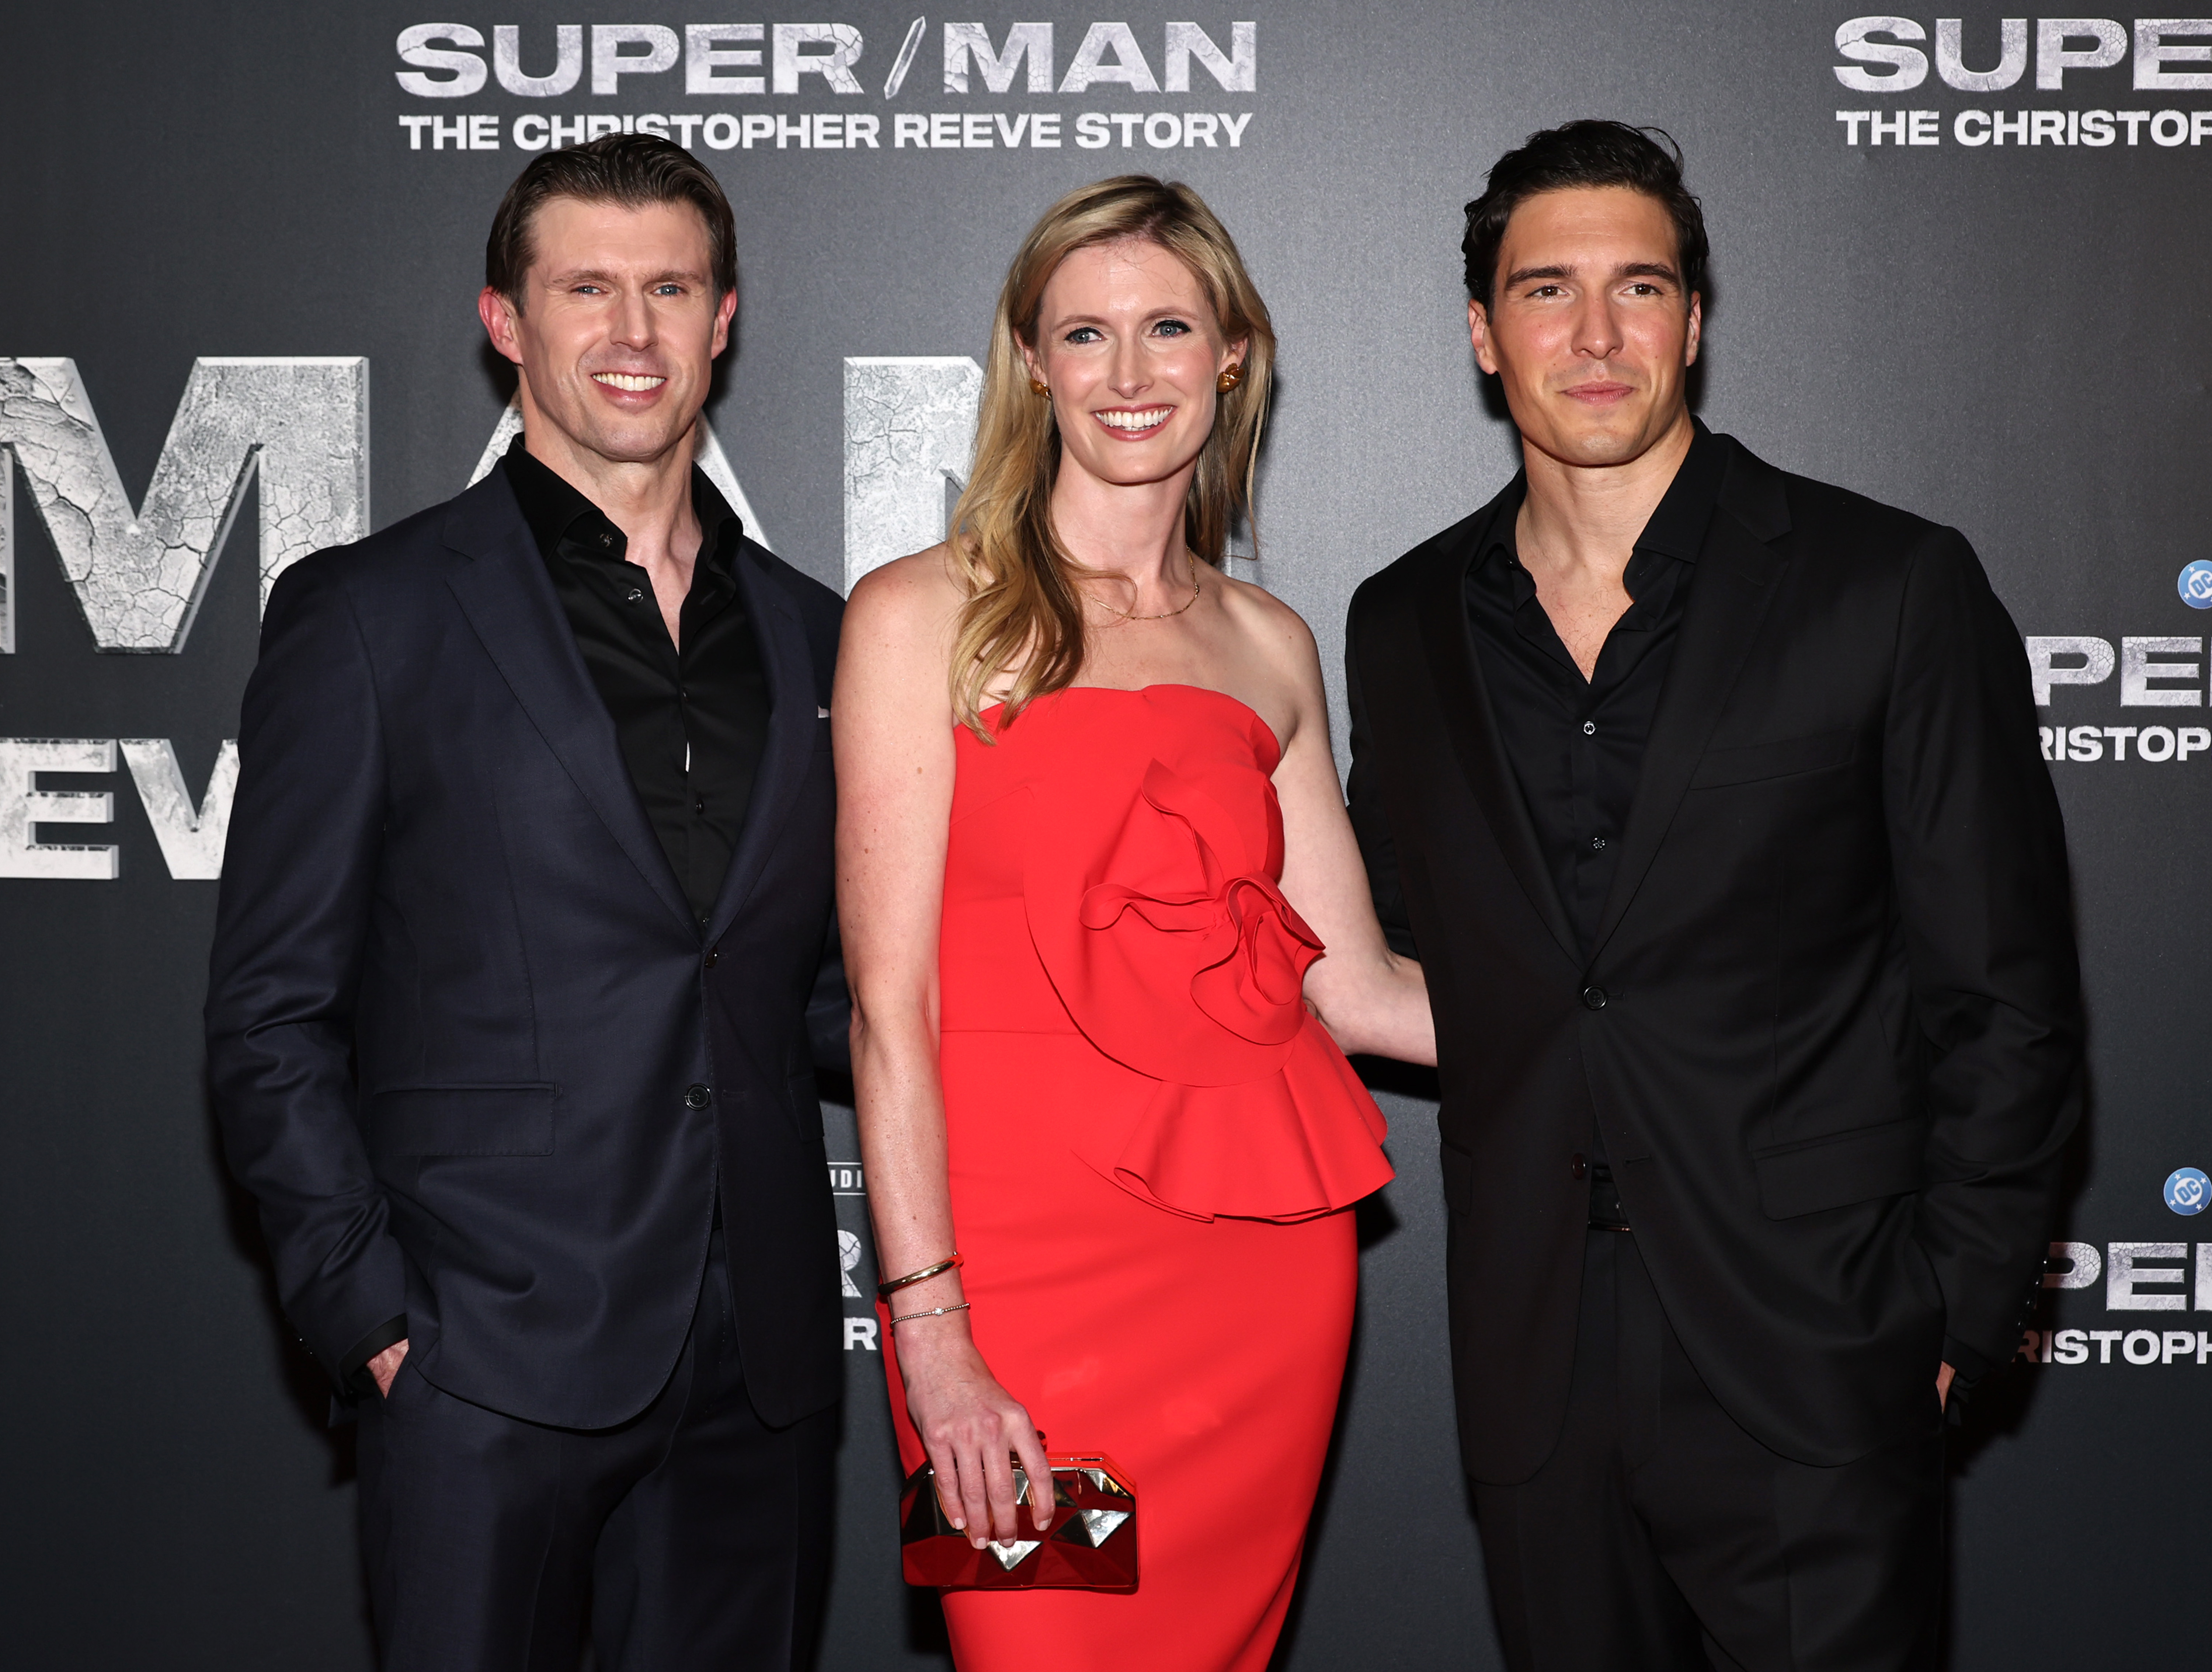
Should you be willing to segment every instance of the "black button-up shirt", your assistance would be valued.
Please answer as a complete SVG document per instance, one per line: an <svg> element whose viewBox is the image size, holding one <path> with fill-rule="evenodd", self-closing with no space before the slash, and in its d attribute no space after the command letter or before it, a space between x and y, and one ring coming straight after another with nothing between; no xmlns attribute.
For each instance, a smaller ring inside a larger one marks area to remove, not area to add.
<svg viewBox="0 0 2212 1672"><path fill-rule="evenodd" d="M647 571L626 559L626 537L587 497L526 450L518 436L502 463L599 694L613 720L629 775L694 914L703 926L710 915L744 822L767 735L771 702L762 652L734 574L742 530L739 520L701 471L691 472L692 503L703 536L680 615L680 645L672 643Z"/></svg>
<svg viewBox="0 0 2212 1672"><path fill-rule="evenodd" d="M1501 737L1562 903L1586 958L1591 953L1638 779L1645 743L1656 712L1725 464L1725 453L1699 423L1687 454L1633 549L1623 581L1632 603L1610 631L1587 681L1567 651L1540 600L1534 579L1516 557L1516 526L1526 477L1500 514L1492 539L1470 568L1465 593L1483 674Z"/></svg>

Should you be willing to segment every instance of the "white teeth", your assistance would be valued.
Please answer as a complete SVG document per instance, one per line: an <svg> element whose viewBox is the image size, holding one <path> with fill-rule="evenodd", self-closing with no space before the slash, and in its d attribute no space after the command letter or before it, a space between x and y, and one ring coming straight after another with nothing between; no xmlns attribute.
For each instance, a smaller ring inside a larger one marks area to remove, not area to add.
<svg viewBox="0 0 2212 1672"><path fill-rule="evenodd" d="M1135 411L1120 410L1097 412L1095 416L1109 427L1133 431L1150 429L1165 421L1173 410L1170 406Z"/></svg>
<svg viewBox="0 0 2212 1672"><path fill-rule="evenodd" d="M607 386L629 392L647 392L657 387L666 380L664 377L614 373L592 374L593 380Z"/></svg>

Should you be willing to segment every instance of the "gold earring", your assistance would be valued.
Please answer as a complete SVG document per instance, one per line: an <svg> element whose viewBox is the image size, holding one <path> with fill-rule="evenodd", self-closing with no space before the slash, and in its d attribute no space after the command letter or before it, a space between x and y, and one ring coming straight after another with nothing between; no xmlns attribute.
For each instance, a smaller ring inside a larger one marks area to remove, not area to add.
<svg viewBox="0 0 2212 1672"><path fill-rule="evenodd" d="M1217 380L1217 388L1218 392L1225 393L1234 390L1241 385L1243 374L1243 365L1239 362L1230 365L1218 374Z"/></svg>
<svg viewBox="0 0 2212 1672"><path fill-rule="evenodd" d="M1048 398L1050 393L1048 385L1033 377L1030 380L1030 386L1034 394L1041 398Z"/></svg>

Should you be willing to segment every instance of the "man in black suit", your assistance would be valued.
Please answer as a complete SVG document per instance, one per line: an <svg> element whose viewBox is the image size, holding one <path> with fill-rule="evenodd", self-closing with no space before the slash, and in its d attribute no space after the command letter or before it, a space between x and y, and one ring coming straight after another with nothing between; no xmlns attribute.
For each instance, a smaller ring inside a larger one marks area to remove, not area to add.
<svg viewBox="0 0 2212 1672"><path fill-rule="evenodd" d="M1577 121L1504 156L1469 210L1464 247L1476 357L1503 384L1526 468L1493 502L1364 583L1351 606L1352 803L1383 922L1425 964L1438 1025L1450 1313L1461 1435L1508 1663L1548 1672L1907 1668L1931 1655L1941 1605L1943 1398L2008 1359L2045 1249L2063 1144L2079 1116L2081 1027L2062 824L2039 751L2022 647L1959 533L1769 465L1687 413L1684 380L1698 347L1706 234L1675 156L1621 124Z"/></svg>
<svg viewBox="0 0 2212 1672"><path fill-rule="evenodd" d="M273 588L245 713L207 1013L211 1070L230 1165L258 1200L287 1317L345 1401L357 1402L363 1548L385 1664L434 1672L574 1667L587 1607L602 1668L791 1669L809 1660L826 1572L836 1402L842 1386L838 1251L810 1048L841 1051L844 997L830 948L833 807L828 707L841 602L751 541L692 459L694 427L736 305L733 220L713 175L667 141L621 135L534 159L497 211L479 310L495 347L519 367L523 435L499 468L458 498L291 568Z"/></svg>

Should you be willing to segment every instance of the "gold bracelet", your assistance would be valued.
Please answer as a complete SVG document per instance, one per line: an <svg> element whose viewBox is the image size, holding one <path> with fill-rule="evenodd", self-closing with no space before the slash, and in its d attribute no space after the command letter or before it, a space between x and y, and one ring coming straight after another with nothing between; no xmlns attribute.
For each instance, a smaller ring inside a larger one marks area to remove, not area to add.
<svg viewBox="0 0 2212 1672"><path fill-rule="evenodd" d="M908 1274L877 1285L878 1298L886 1298L894 1292L963 1266L965 1259L956 1249L950 1258L925 1267Z"/></svg>
<svg viewBox="0 0 2212 1672"><path fill-rule="evenodd" d="M891 1317L890 1322L894 1327L897 1323L920 1318L939 1316L969 1310L971 1304L963 1302L956 1305L945 1306Z"/></svg>

